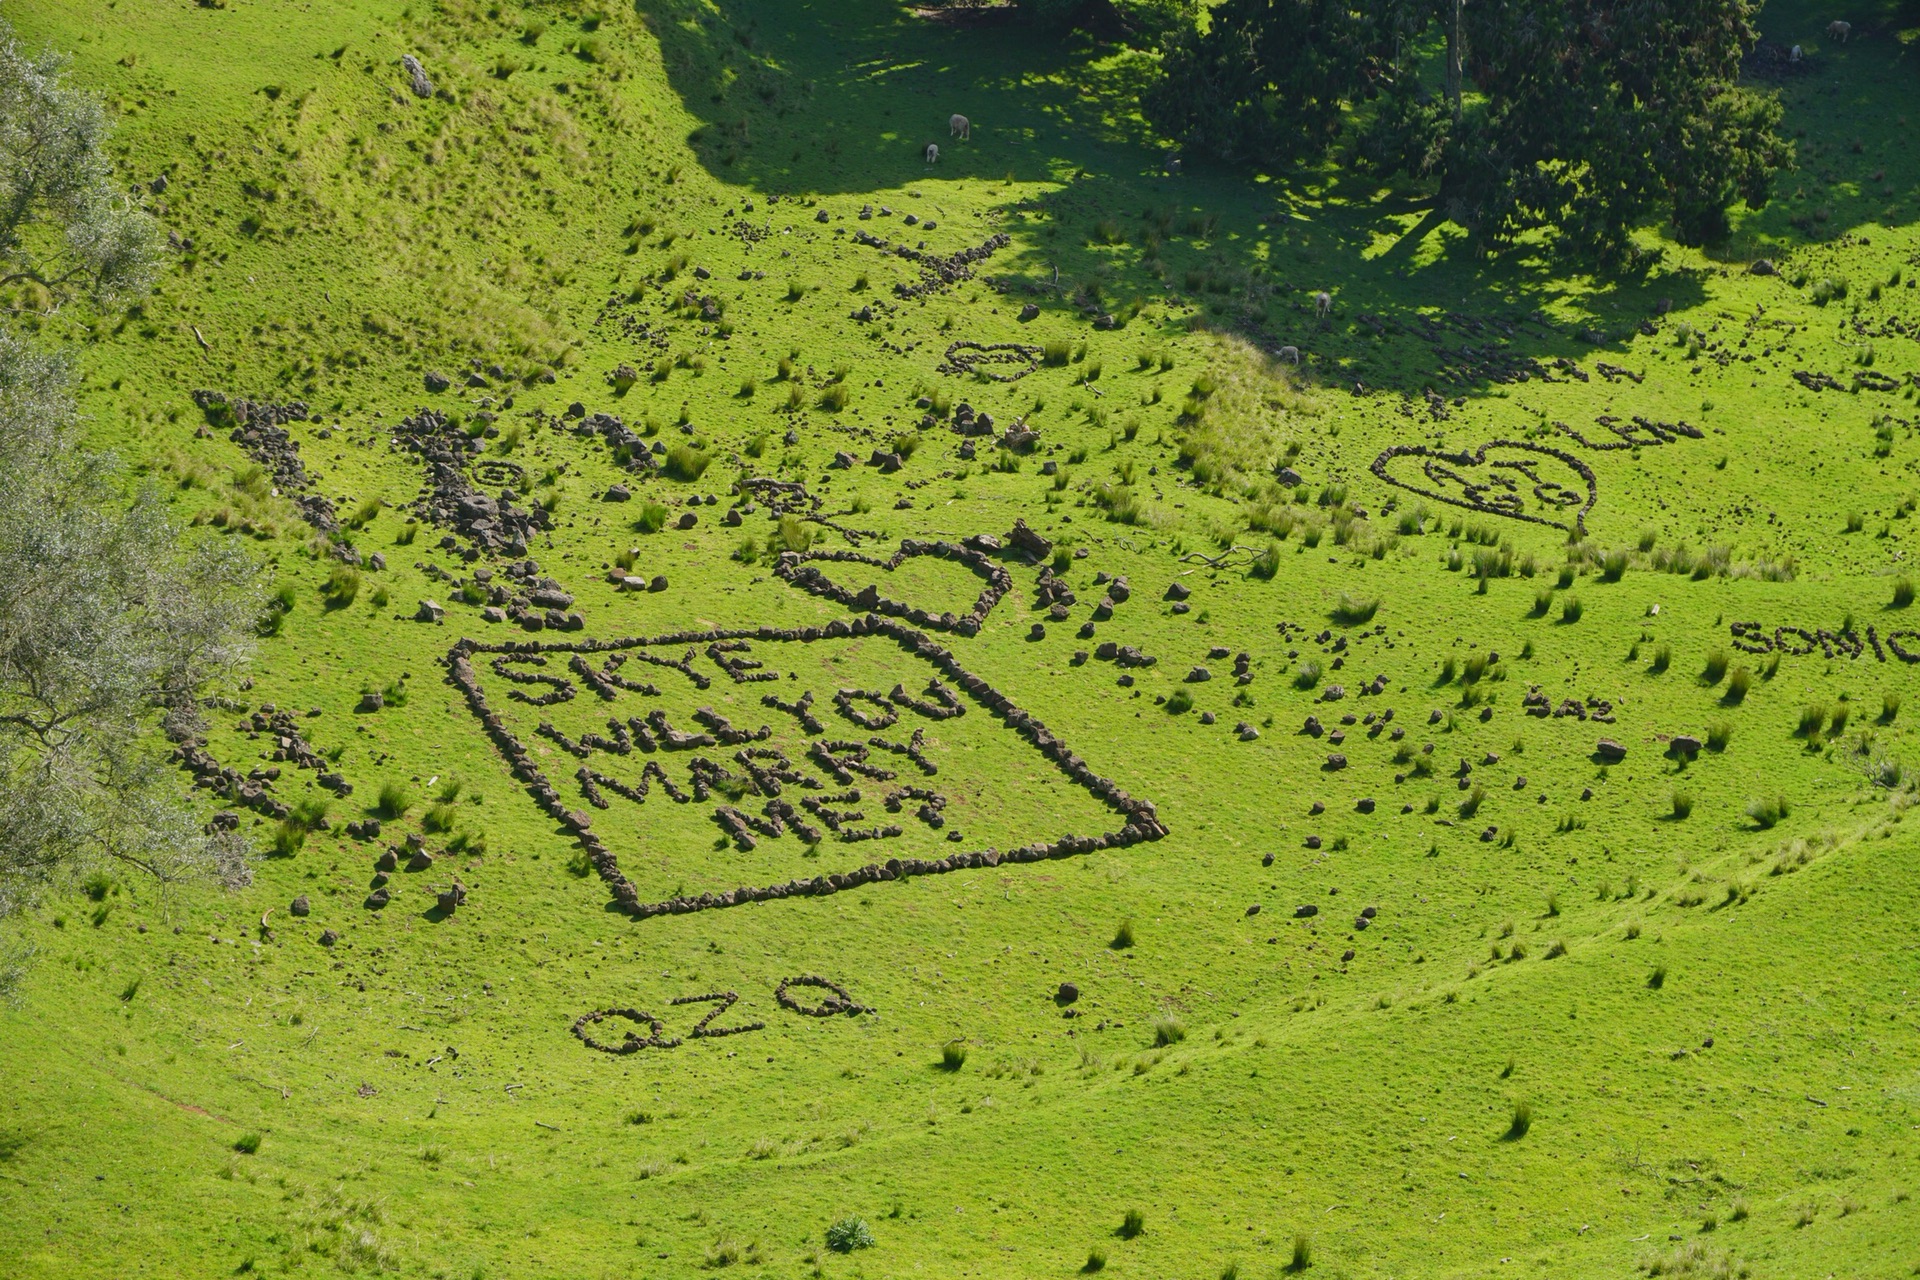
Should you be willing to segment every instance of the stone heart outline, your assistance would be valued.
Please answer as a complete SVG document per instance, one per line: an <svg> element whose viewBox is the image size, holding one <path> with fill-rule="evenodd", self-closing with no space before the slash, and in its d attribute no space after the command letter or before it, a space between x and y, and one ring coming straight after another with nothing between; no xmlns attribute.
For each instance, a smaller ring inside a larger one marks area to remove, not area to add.
<svg viewBox="0 0 1920 1280"><path fill-rule="evenodd" d="M1471 450L1449 451L1424 445L1395 445L1382 452L1369 468L1381 481L1437 501L1487 514L1545 525L1585 536L1584 518L1597 501L1597 477L1584 461L1566 451L1526 441L1494 439ZM1515 450L1558 461L1581 478L1585 486L1584 502L1577 491L1539 474L1540 463L1487 455L1493 450ZM1571 524L1525 511L1521 483L1530 483L1535 499L1546 506L1564 509L1576 507ZM1432 487L1425 487L1392 474L1391 463L1400 458L1421 458L1420 471ZM1480 484L1454 470L1458 468L1498 467L1490 482ZM1458 496L1453 496L1440 486L1457 485Z"/></svg>
<svg viewBox="0 0 1920 1280"><path fill-rule="evenodd" d="M1011 574L982 551L942 540L930 541L907 538L889 558L852 551L834 550L782 553L774 568L775 574L798 588L857 610L899 618L920 626L970 637L976 635L986 616L1013 587ZM924 554L959 562L988 582L967 614L937 613L882 596L872 584L857 593L840 584L816 567L813 562L862 563L890 573L907 560Z"/></svg>

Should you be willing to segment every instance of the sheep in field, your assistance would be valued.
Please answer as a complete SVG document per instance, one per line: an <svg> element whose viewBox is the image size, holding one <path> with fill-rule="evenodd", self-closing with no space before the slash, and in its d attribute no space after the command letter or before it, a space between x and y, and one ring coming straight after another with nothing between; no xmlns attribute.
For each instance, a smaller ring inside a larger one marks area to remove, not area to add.
<svg viewBox="0 0 1920 1280"><path fill-rule="evenodd" d="M930 165L937 162L939 155L939 149L936 143L928 143L924 152L924 159L926 164Z"/></svg>
<svg viewBox="0 0 1920 1280"><path fill-rule="evenodd" d="M1851 23L1841 20L1836 20L1829 23L1826 32L1827 38L1844 44L1848 42L1851 30Z"/></svg>
<svg viewBox="0 0 1920 1280"><path fill-rule="evenodd" d="M950 137L958 137L964 141L970 140L970 122L966 116L955 113L950 118Z"/></svg>

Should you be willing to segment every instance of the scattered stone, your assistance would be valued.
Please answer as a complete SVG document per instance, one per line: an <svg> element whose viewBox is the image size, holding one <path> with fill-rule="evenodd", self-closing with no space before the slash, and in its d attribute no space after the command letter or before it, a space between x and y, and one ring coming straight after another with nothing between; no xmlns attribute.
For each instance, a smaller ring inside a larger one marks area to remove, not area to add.
<svg viewBox="0 0 1920 1280"><path fill-rule="evenodd" d="M1605 763L1610 764L1618 763L1623 760L1627 752L1626 747L1615 740L1607 739L1599 739L1594 753Z"/></svg>
<svg viewBox="0 0 1920 1280"><path fill-rule="evenodd" d="M631 491L624 485L616 483L608 487L604 495L604 501L611 502L628 502L631 497Z"/></svg>
<svg viewBox="0 0 1920 1280"><path fill-rule="evenodd" d="M334 930L329 928L323 931L318 940L319 944L326 947L333 947L341 936Z"/></svg>
<svg viewBox="0 0 1920 1280"><path fill-rule="evenodd" d="M310 912L310 902L307 895L301 894L293 899L289 907L290 914L297 917L307 917Z"/></svg>
<svg viewBox="0 0 1920 1280"><path fill-rule="evenodd" d="M1075 1003L1080 997L1080 991L1076 984L1070 981L1066 981L1059 984L1055 997L1056 1004L1069 1005Z"/></svg>

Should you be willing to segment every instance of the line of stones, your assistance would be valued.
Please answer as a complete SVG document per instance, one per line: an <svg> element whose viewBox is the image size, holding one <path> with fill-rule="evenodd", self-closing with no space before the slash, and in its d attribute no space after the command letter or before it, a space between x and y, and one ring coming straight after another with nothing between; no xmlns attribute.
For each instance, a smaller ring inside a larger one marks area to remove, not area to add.
<svg viewBox="0 0 1920 1280"><path fill-rule="evenodd" d="M619 908L635 919L800 896L819 896L902 877L1063 858L1155 840L1167 834L1151 801L1132 797L1116 783L1096 773L1045 725L981 678L964 669L954 655L921 632L875 614L851 620L836 620L818 628L760 628L678 632L656 637L545 645L535 640L490 644L462 638L447 655L449 676L530 794L555 821L571 832L610 889ZM728 640L806 641L864 636L885 635L939 668L1108 807L1126 818L1122 828L1097 836L1066 835L1054 841L1031 844L1002 853L991 848L937 859L892 859L844 873L644 903L584 813L570 808L499 714L490 708L470 659L471 653L533 652L548 649L603 651Z"/></svg>

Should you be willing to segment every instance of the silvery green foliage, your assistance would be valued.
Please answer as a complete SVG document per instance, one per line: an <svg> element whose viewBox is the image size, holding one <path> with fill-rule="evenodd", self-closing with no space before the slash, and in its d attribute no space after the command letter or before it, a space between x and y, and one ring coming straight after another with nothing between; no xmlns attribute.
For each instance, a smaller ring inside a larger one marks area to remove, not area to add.
<svg viewBox="0 0 1920 1280"><path fill-rule="evenodd" d="M31 57L20 46L11 28L0 20L0 284L39 283L58 296L73 288L104 297L141 290L151 278L163 246L156 222L114 187L105 147L111 124L97 99L62 82L66 59L50 50Z"/></svg>
<svg viewBox="0 0 1920 1280"><path fill-rule="evenodd" d="M19 910L43 887L103 862L138 871L165 885L197 877L244 884L244 851L231 833L211 836L201 830L178 771L169 766L159 718L170 707L170 728L192 732L194 700L249 656L249 624L258 614L255 565L229 545L187 542L160 495L148 488L128 503L114 458L83 449L64 362L0 333L0 918Z"/></svg>

